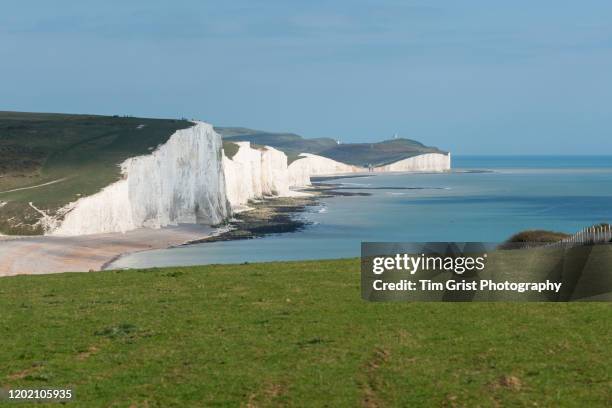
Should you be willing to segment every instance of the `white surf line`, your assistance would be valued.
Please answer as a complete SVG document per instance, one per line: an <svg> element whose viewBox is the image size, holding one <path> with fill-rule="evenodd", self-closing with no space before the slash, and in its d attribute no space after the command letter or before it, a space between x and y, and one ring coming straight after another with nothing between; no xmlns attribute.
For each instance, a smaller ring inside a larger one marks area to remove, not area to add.
<svg viewBox="0 0 612 408"><path fill-rule="evenodd" d="M33 186L13 189L12 190L0 191L0 194L13 192L31 189L42 187L50 185L64 181L68 178L67 177L63 177L65 178L58 179L45 183Z"/></svg>

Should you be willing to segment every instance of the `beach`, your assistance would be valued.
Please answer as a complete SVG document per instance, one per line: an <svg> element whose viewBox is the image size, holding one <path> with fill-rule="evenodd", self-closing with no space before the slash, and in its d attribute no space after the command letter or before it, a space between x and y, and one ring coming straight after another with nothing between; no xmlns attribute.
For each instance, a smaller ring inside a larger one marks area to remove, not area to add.
<svg viewBox="0 0 612 408"><path fill-rule="evenodd" d="M181 225L157 229L140 229L123 233L102 234L70 237L44 236L14 237L0 236L0 276L8 276L24 274L42 274L66 272L75 272L98 271L118 257L123 254L170 247L183 244L190 241L204 238L219 233L220 229L201 225Z"/></svg>

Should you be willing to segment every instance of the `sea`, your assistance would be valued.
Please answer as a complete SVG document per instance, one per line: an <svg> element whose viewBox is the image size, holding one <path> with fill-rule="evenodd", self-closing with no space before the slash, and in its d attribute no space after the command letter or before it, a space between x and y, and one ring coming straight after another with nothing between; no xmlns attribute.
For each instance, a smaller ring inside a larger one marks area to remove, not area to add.
<svg viewBox="0 0 612 408"><path fill-rule="evenodd" d="M572 233L595 223L612 222L612 156L454 156L451 173L390 173L331 180L326 182L340 185L342 191L371 194L367 196L339 196L322 199L319 204L297 215L307 222L306 228L295 232L277 234L255 239L207 243L126 255L113 262L108 268L132 268L273 261L359 257L361 241L391 242L416 242L457 241L500 242L523 230L540 229Z"/></svg>

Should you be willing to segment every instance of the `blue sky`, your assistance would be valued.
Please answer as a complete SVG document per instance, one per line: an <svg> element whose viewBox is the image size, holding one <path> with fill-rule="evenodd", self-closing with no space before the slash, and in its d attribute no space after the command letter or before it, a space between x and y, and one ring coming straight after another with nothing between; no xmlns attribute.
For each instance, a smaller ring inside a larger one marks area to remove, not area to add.
<svg viewBox="0 0 612 408"><path fill-rule="evenodd" d="M358 0L344 1L106 1L102 2L4 0L0 17L0 104L2 110L43 111L200 118L217 125L238 125L276 131L293 131L309 137L329 136L346 141L372 141L391 137L395 133L462 154L612 154L612 1L517 0L510 2L483 0L441 1Z"/></svg>

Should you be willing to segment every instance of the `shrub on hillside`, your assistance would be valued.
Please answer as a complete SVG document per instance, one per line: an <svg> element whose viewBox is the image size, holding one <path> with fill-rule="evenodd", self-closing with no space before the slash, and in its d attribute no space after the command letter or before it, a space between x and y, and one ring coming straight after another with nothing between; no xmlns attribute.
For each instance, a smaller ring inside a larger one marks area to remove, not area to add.
<svg viewBox="0 0 612 408"><path fill-rule="evenodd" d="M527 230L514 234L499 247L502 249L509 249L522 248L530 244L544 244L558 242L565 238L569 237L569 235L565 233L543 230Z"/></svg>

